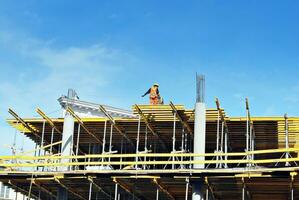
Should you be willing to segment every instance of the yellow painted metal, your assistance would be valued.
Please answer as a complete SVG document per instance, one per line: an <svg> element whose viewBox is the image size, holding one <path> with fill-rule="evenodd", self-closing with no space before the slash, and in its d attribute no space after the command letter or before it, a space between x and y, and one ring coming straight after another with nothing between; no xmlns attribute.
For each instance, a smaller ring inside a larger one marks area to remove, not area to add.
<svg viewBox="0 0 299 200"><path fill-rule="evenodd" d="M177 174L181 173L185 174L202 173L224 173L222 174L229 173L227 174L236 173L242 173L246 172L251 173L257 172L255 173L260 173L283 172L289 172L298 171L299 167L281 167L283 168L277 167L279 168L257 168L259 169L254 168L250 169L250 168L243 169L239 168L233 168L211 169L165 169L145 170L141 169L133 170L125 170L121 169L109 170L79 170L69 171L66 173L71 174L90 174L88 173L97 174L109 174L113 173L117 174L121 173L138 175L142 175L146 173L149 174L155 174L160 173L169 174L173 173ZM40 175L54 176L63 172L49 171L41 171L24 170L20 171L0 171L0 174L6 175L13 174L11 175L18 174L27 174L32 175L32 174L37 176ZM196 178L200 178L198 177L194 177L192 174L192 177Z"/></svg>
<svg viewBox="0 0 299 200"><path fill-rule="evenodd" d="M57 128L52 120L39 108L38 109L37 107L36 112L41 115L41 117L47 121L50 125L51 127L55 129L55 131L59 133L60 134L62 134L62 131L61 131Z"/></svg>
<svg viewBox="0 0 299 200"><path fill-rule="evenodd" d="M290 148L288 149L276 149L260 150L244 152L226 153L208 153L204 154L184 153L159 153L137 154L90 154L74 156L25 156L21 155L7 156L0 156L0 160L13 160L17 159L22 160L37 160L50 159L54 160L61 159L75 159L96 158L126 158L147 157L187 157L185 158L191 157L189 158L196 157L213 157L218 155L225 156L231 156L229 157L238 156L242 156L256 154L269 154L274 153L295 152L295 153L299 152L299 148ZM225 162L223 161L218 161L221 162Z"/></svg>
<svg viewBox="0 0 299 200"><path fill-rule="evenodd" d="M118 179L120 178L129 179L159 179L160 177L161 176L157 176L143 175L134 175L130 176L115 176L111 177L114 178Z"/></svg>
<svg viewBox="0 0 299 200"><path fill-rule="evenodd" d="M240 159L232 160L200 160L178 161L169 160L159 161L121 161L123 160L117 161L99 161L77 162L51 162L51 159L39 160L38 162L30 163L0 163L0 167L35 167L58 166L78 166L105 165L119 165L117 166L124 165L166 165L177 164L181 165L196 164L215 164L219 163L238 164L258 164L275 163L273 164L280 162L284 163L287 162L297 162L299 161L299 157L295 157L297 158L286 158L272 159L250 160L238 160ZM63 159L63 157L60 158Z"/></svg>
<svg viewBox="0 0 299 200"><path fill-rule="evenodd" d="M60 141L53 143L42 147L38 147L33 150L28 151L20 153L21 154L17 154L17 156L20 156L28 154L33 153L41 149L46 149L52 146L54 146L62 143L62 141Z"/></svg>

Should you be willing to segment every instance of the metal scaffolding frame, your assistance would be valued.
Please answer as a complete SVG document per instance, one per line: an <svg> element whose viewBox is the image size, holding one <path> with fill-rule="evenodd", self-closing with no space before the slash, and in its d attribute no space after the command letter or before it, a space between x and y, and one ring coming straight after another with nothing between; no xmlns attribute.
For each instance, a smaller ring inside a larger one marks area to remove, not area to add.
<svg viewBox="0 0 299 200"><path fill-rule="evenodd" d="M216 148L215 153L228 153L229 139L229 132L228 128L223 111L221 108L220 103L218 98L215 99L217 100L215 100L218 113L217 114L217 125L216 144ZM216 165L216 168L228 168L228 166L226 162L224 162ZM218 155L220 156L216 156L216 160L222 160L226 161L228 158L227 156L223 156L225 157ZM221 121L221 135L220 132L220 119Z"/></svg>
<svg viewBox="0 0 299 200"><path fill-rule="evenodd" d="M137 194L134 187L121 180L126 175L135 175L135 179L139 179L143 174L175 174L190 175L184 183L185 200L189 197L190 180L195 173L200 178L209 173L221 174L234 173L234 177L243 173L249 177L254 177L254 173L261 173L260 177L266 177L263 173L273 175L277 172L291 172L290 191L290 198L294 200L294 185L296 173L299 167L290 165L299 162L299 158L290 156L299 153L299 148L289 148L289 123L287 115L284 116L285 135L285 148L277 149L255 150L255 118L251 117L248 100L246 97L246 120L241 121L246 123L246 147L245 152L229 152L229 128L227 124L228 120L220 106L219 101L216 97L217 113L217 118L212 122L217 124L216 143L216 149L214 153L196 154L187 151L188 137L192 136L192 130L188 122L171 101L169 105L173 114L169 120L168 131L172 133L172 151L168 153L152 153L148 146L148 140L147 135L149 130L161 142L161 137L153 127L157 128L156 122L151 122L139 106L135 105L138 115L134 122L137 127L135 149L135 153L123 154L123 142L121 142L121 152L112 151L113 130L119 131L125 140L129 138L124 128L120 127L116 119L112 118L104 109L99 107L106 117L99 127L104 127L102 140L96 135L90 131L84 120L74 113L71 108L65 109L78 121L76 152L70 156L62 156L58 154L52 154L53 146L61 145L61 141L54 141L54 133L61 134L56 122L39 109L36 110L42 118L41 125L37 130L13 111L9 111L16 119L18 123L22 124L22 128L30 132L38 138L39 147L32 151L38 154L34 156L28 156L26 152L10 156L0 156L0 166L6 175L15 174L31 174L29 191L23 191L33 198L40 198L42 191L50 197L56 197L53 191L41 185L38 179L33 178L41 175L54 176L54 181L73 195L81 199L91 199L99 193L110 199L114 196L110 194L97 183L97 174L117 173L124 176L120 178L113 178L115 186L115 199L120 199L120 195L126 195L125 191L135 199L141 198L142 194ZM78 166L67 172L73 174L88 173L85 178L88 182L88 197L77 192L72 186L68 186L63 180L69 178L56 175L65 173L60 170L59 166ZM98 143L103 145L100 154L92 152L90 144L88 154L79 154L80 134L87 132ZM164 185L160 178L150 178L156 189L156 200L165 194L170 199L175 199L175 195ZM205 183L205 200L215 199L214 192L206 176ZM244 176L242 180L242 199L250 199L250 194ZM207 168L201 169L186 168L181 166L191 166L195 164L205 164ZM108 153L106 149L107 126L111 125L110 131ZM255 155L271 155L271 159L255 159ZM101 170L94 170L86 166L110 166L111 168L101 168ZM47 138L51 140L49 144L45 139L45 129L49 130ZM256 169L250 166L262 165L262 169ZM194 160L193 157L204 157L204 160ZM66 159L74 160L71 162L60 162ZM278 163L282 163L285 167L276 167ZM135 168L123 168L123 166L135 166ZM44 170L33 171L38 167ZM17 185L11 184L11 186L19 189ZM50 154L41 153L49 150ZM241 165L247 168L236 168ZM48 124L52 128L50 133ZM81 127L85 132L81 133ZM178 128L182 124L182 129ZM178 138L178 133L182 134ZM176 142L181 139L181 143ZM144 152L142 150L144 143Z"/></svg>

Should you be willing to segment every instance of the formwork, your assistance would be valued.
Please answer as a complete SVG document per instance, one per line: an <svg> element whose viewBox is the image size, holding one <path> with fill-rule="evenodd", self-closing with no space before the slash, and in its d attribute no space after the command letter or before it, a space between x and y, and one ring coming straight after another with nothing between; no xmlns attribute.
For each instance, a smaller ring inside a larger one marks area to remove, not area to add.
<svg viewBox="0 0 299 200"><path fill-rule="evenodd" d="M64 118L50 118L39 107L36 111L41 117L33 118L23 118L14 111L9 109L12 118L7 120L8 124L33 141L37 145L33 151L21 152L11 156L0 156L0 181L14 189L34 199L164 199L192 199L192 183L200 182L204 199L270 199L274 200L299 199L297 174L298 150L297 141L299 129L299 117L280 116L276 117L254 117L250 115L249 105L248 101L244 102L244 117L234 117L228 116L217 98L215 108L206 110L206 150L204 154L193 154L194 122L194 109L186 109L184 105L178 105L171 102L166 105L133 105L132 110L125 113L115 111L109 111L109 107L102 105L93 105L92 112L99 112L101 116L91 117L80 115L71 104L64 105L64 111L70 114L74 120L73 140L69 141L72 155L61 155ZM203 168L194 168L194 164L203 164ZM85 112L83 106L75 108ZM201 160L193 159L197 157L205 158ZM60 197L64 192L67 197Z"/></svg>

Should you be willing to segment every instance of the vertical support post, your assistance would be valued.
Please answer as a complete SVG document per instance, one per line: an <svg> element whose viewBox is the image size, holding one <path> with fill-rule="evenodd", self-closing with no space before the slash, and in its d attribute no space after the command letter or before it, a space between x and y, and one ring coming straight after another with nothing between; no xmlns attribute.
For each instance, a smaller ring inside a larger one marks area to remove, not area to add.
<svg viewBox="0 0 299 200"><path fill-rule="evenodd" d="M252 139L251 144L252 142L251 147L252 147L251 150L254 151L255 151L255 133L253 129L253 121L251 125L252 126L251 130L252 128ZM254 154L252 154L251 157L252 160L254 160Z"/></svg>
<svg viewBox="0 0 299 200"><path fill-rule="evenodd" d="M118 198L118 183L115 183L115 196L114 200L117 200Z"/></svg>
<svg viewBox="0 0 299 200"><path fill-rule="evenodd" d="M288 152L289 146L289 141L288 126L288 119L287 114L284 115L285 121L285 149L286 147L285 158L288 159L289 157L289 150ZM287 161L285 164L285 166L290 166L290 163Z"/></svg>
<svg viewBox="0 0 299 200"><path fill-rule="evenodd" d="M173 130L172 145L172 153L175 153L176 151L175 144L176 146L176 112L174 112L173 121ZM173 165L172 163L172 169L176 168L175 167L174 163ZM172 160L173 161L175 161L175 157L173 155Z"/></svg>
<svg viewBox="0 0 299 200"><path fill-rule="evenodd" d="M291 172L290 174L291 178L290 189L290 194L291 198L289 199L294 200L294 176L295 176L299 173L295 172Z"/></svg>
<svg viewBox="0 0 299 200"><path fill-rule="evenodd" d="M207 186L206 191L206 195L205 200L209 200L209 188Z"/></svg>
<svg viewBox="0 0 299 200"><path fill-rule="evenodd" d="M184 144L185 140L185 130L183 126L182 131L182 135L181 148L182 151L185 152Z"/></svg>
<svg viewBox="0 0 299 200"><path fill-rule="evenodd" d="M147 126L145 128L145 139L144 152L147 153L148 152L147 145L148 137L147 139L148 135ZM144 162L148 161L147 160L147 158L145 155L144 157ZM144 164L143 167L144 171L146 168L146 164Z"/></svg>
<svg viewBox="0 0 299 200"><path fill-rule="evenodd" d="M92 184L93 186L92 182L90 182L89 191L89 200L91 200L92 194Z"/></svg>
<svg viewBox="0 0 299 200"><path fill-rule="evenodd" d="M54 130L55 130L53 126L51 133L51 144L52 144L53 144L54 134ZM53 146L51 145L50 149L50 154L52 154L53 148Z"/></svg>
<svg viewBox="0 0 299 200"><path fill-rule="evenodd" d="M220 131L220 112L218 109L217 116L217 127L216 142L216 153L219 153L219 147ZM219 160L219 156L217 154L216 158L217 162ZM216 163L216 168L220 167L219 166L219 163Z"/></svg>
<svg viewBox="0 0 299 200"><path fill-rule="evenodd" d="M42 151L44 144L44 139L45 125L46 121L44 120L43 119L42 133L41 141L39 150L38 155L39 157L42 153Z"/></svg>
<svg viewBox="0 0 299 200"><path fill-rule="evenodd" d="M225 144L224 149L224 151L227 155L228 151L228 135L226 134L228 134L226 130L225 133L224 138L225 136L224 140L225 142L224 146ZM228 167L227 162L225 162L224 167L227 168ZM229 156L225 155L225 161L227 161L228 157Z"/></svg>
<svg viewBox="0 0 299 200"><path fill-rule="evenodd" d="M221 131L220 146L220 152L223 153L223 151L224 147L223 149L224 143L224 122L222 122L221 125ZM219 166L219 168L222 168L223 164L224 163L220 163ZM224 157L220 156L221 158L219 159L223 160L223 158Z"/></svg>
<svg viewBox="0 0 299 200"><path fill-rule="evenodd" d="M109 147L109 154L111 154L112 150L112 142L113 128L113 124L111 124L110 131ZM110 162L111 158L109 155L108 161Z"/></svg>
<svg viewBox="0 0 299 200"><path fill-rule="evenodd" d="M185 200L188 200L189 186L189 178L186 178L186 183L185 196Z"/></svg>
<svg viewBox="0 0 299 200"><path fill-rule="evenodd" d="M73 149L72 145L74 130L74 119L72 115L69 112L65 111L64 121L63 126L63 133L62 138L61 155L64 156L71 156L72 154L72 149ZM75 99L77 96L74 90L70 89L68 91L68 98L71 99ZM61 167L62 171L70 170L72 168L70 167ZM71 159L63 159L63 162L71 162ZM67 108L68 107L64 108L67 109ZM67 104L66 106L68 106Z"/></svg>
<svg viewBox="0 0 299 200"><path fill-rule="evenodd" d="M138 165L137 166L138 159L138 155L137 155L139 152L139 147L140 133L140 129L141 117L139 114L138 124L137 131L136 146L136 152L135 163L136 161L135 169L137 169Z"/></svg>
<svg viewBox="0 0 299 200"><path fill-rule="evenodd" d="M246 154L247 152L246 156L247 162L249 162L250 157L248 153L249 149L249 139L250 141L249 134L249 127L250 125L249 122L250 124L249 119L249 110L248 101L246 97ZM247 166L250 166L249 163L247 163Z"/></svg>
<svg viewBox="0 0 299 200"><path fill-rule="evenodd" d="M147 149L148 137L148 129L146 125L145 130L145 145L144 149L147 153L148 147Z"/></svg>
<svg viewBox="0 0 299 200"><path fill-rule="evenodd" d="M76 150L76 156L78 156L79 147L80 135L80 125L78 122L77 136Z"/></svg>
<svg viewBox="0 0 299 200"><path fill-rule="evenodd" d="M156 200L159 200L159 189L157 187L156 194Z"/></svg>
<svg viewBox="0 0 299 200"><path fill-rule="evenodd" d="M174 111L173 122L173 130L172 145L172 151L175 152L176 150L175 146L176 142L176 114Z"/></svg>
<svg viewBox="0 0 299 200"><path fill-rule="evenodd" d="M103 139L102 150L102 154L106 153L105 152L106 138L107 124L107 120L105 120L104 127Z"/></svg>
<svg viewBox="0 0 299 200"><path fill-rule="evenodd" d="M119 153L123 154L123 143L124 137L122 137L121 140L121 152ZM122 156L120 159L120 162L124 161L123 160ZM122 164L120 164L120 169L122 169Z"/></svg>

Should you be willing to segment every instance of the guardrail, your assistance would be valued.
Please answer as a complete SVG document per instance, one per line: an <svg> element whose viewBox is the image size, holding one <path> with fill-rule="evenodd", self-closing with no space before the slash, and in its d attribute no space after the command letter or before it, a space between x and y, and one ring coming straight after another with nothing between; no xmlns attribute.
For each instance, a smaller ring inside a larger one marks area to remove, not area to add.
<svg viewBox="0 0 299 200"><path fill-rule="evenodd" d="M120 169L131 166L131 169L137 169L139 165L146 169L158 169L172 167L169 165L177 165L177 168L184 166L191 169L193 164L202 164L214 169L216 164L224 163L233 165L231 167L242 164L247 166L271 164L284 163L288 163L292 162L297 165L299 158L297 155L299 151L299 148L289 148L287 149L276 149L260 150L245 152L217 153L196 154L192 153L162 153L116 154L92 154L73 156L50 155L42 156L28 156L24 155L6 156L0 156L0 167L7 168L14 170L21 170L18 168L37 167L41 167L78 166L110 166L114 169ZM246 159L246 155L269 155L273 154L277 157L266 159ZM296 154L296 157L282 158L283 153ZM213 160L213 158L220 157L228 156L227 160L222 159L218 160ZM193 159L197 157L202 159ZM243 160L239 158L243 156Z"/></svg>

